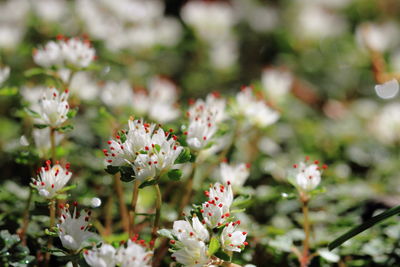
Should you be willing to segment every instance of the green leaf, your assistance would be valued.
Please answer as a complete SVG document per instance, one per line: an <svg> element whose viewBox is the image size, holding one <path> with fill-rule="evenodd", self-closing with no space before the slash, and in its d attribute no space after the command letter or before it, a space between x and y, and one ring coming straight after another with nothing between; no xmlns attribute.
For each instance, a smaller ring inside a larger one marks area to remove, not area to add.
<svg viewBox="0 0 400 267"><path fill-rule="evenodd" d="M182 175L182 171L179 169L173 169L168 172L168 176L171 180L178 181L179 181Z"/></svg>
<svg viewBox="0 0 400 267"><path fill-rule="evenodd" d="M41 117L40 114L33 110L29 108L25 107L24 110L28 115L35 118L39 118Z"/></svg>
<svg viewBox="0 0 400 267"><path fill-rule="evenodd" d="M371 218L365 222L353 228L347 232L330 243L328 247L330 251L331 250L335 249L346 241L357 235L362 232L370 228L384 220L395 215L400 214L400 206L396 207L392 208L378 215Z"/></svg>
<svg viewBox="0 0 400 267"><path fill-rule="evenodd" d="M161 147L159 144L155 144L154 147L158 153L159 151L160 153Z"/></svg>
<svg viewBox="0 0 400 267"><path fill-rule="evenodd" d="M16 87L4 87L0 89L0 96L13 96L18 94L18 88Z"/></svg>
<svg viewBox="0 0 400 267"><path fill-rule="evenodd" d="M50 125L44 124L34 124L34 127L39 129L43 129L49 126Z"/></svg>
<svg viewBox="0 0 400 267"><path fill-rule="evenodd" d="M56 237L59 235L57 233L53 232L46 228L44 232L45 232L46 235Z"/></svg>
<svg viewBox="0 0 400 267"><path fill-rule="evenodd" d="M120 179L124 182L130 182L134 180L135 179L134 174L134 172L131 166L120 166L119 169L121 174L121 178Z"/></svg>
<svg viewBox="0 0 400 267"><path fill-rule="evenodd" d="M76 115L79 109L80 108L76 107L74 108L69 110L67 114L67 117L70 119L74 118Z"/></svg>
<svg viewBox="0 0 400 267"><path fill-rule="evenodd" d="M76 188L77 186L77 184L72 184L74 185L67 186L56 192L61 193L62 193Z"/></svg>
<svg viewBox="0 0 400 267"><path fill-rule="evenodd" d="M214 255L220 259L225 260L223 261L227 261L229 262L231 260L229 255L228 255L225 253L221 250L221 249L217 251Z"/></svg>
<svg viewBox="0 0 400 267"><path fill-rule="evenodd" d="M208 256L212 256L213 254L217 252L220 247L220 244L217 238L216 237L212 237L210 241L208 252Z"/></svg>
<svg viewBox="0 0 400 267"><path fill-rule="evenodd" d="M139 186L140 190L141 189L145 187L157 184L158 180L152 179L153 180L149 180L142 182Z"/></svg>
<svg viewBox="0 0 400 267"><path fill-rule="evenodd" d="M126 139L126 135L123 131L119 131L118 134L120 137L121 142L124 143L125 143Z"/></svg>
<svg viewBox="0 0 400 267"><path fill-rule="evenodd" d="M174 238L171 231L166 229L161 229L157 231L158 235L165 237L169 239L174 239Z"/></svg>
<svg viewBox="0 0 400 267"><path fill-rule="evenodd" d="M73 125L67 125L60 127L56 129L58 131L63 133L68 132L74 129Z"/></svg>
<svg viewBox="0 0 400 267"><path fill-rule="evenodd" d="M45 74L46 72L47 71L41 68L33 68L31 69L30 69L24 72L24 76L29 77L35 76L36 75Z"/></svg>
<svg viewBox="0 0 400 267"><path fill-rule="evenodd" d="M251 196L249 195L242 195L233 200L232 207L240 207L238 208L246 207L251 204L252 200Z"/></svg>
<svg viewBox="0 0 400 267"><path fill-rule="evenodd" d="M105 170L107 173L115 175L113 174L115 174L119 172L119 167L117 166L108 165Z"/></svg>
<svg viewBox="0 0 400 267"><path fill-rule="evenodd" d="M189 161L190 161L191 157L190 150L188 147L185 147L182 151L177 158L174 163L177 164L185 163Z"/></svg>

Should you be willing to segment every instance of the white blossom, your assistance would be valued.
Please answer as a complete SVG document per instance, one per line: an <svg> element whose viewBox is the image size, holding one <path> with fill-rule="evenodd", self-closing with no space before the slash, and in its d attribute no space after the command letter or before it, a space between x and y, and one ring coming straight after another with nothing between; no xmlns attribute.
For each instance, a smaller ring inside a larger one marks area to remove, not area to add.
<svg viewBox="0 0 400 267"><path fill-rule="evenodd" d="M247 122L253 125L260 127L266 127L276 122L279 118L279 113L271 108L262 100L256 98L251 87L245 87L237 94L236 99L236 103L233 109L234 114L238 116L243 116Z"/></svg>
<svg viewBox="0 0 400 267"><path fill-rule="evenodd" d="M79 215L76 209L76 205L75 204L74 210L72 214L70 213L68 204L61 211L60 222L57 226L58 230L58 234L64 248L75 251L77 251L82 248L84 242L90 238L95 236L94 233L88 231L89 226L89 220L91 212L85 210L81 210Z"/></svg>
<svg viewBox="0 0 400 267"><path fill-rule="evenodd" d="M48 128L40 129L35 129L37 128L33 129L32 134L35 146L38 149L39 155L44 156L49 151L51 147L50 135L50 131ZM56 146L61 143L61 142L64 138L64 134L61 133L56 131L55 133L54 131L55 139L55 144Z"/></svg>
<svg viewBox="0 0 400 267"><path fill-rule="evenodd" d="M319 184L321 180L321 173L320 169L322 169L317 165L317 161L309 165L303 162L301 162L292 166L294 167L296 171L295 178L295 184L302 190L306 191L310 191L316 188Z"/></svg>
<svg viewBox="0 0 400 267"><path fill-rule="evenodd" d="M116 263L116 249L112 246L108 244L102 244L100 248L94 247L91 249L84 252L84 258L87 264L92 267L114 267Z"/></svg>
<svg viewBox="0 0 400 267"><path fill-rule="evenodd" d="M400 103L391 103L386 105L379 111L377 115L374 116L370 122L369 128L372 133L377 139L383 143L388 144L393 144L400 141Z"/></svg>
<svg viewBox="0 0 400 267"><path fill-rule="evenodd" d="M40 118L37 118L36 121L38 123L48 125L52 127L58 127L67 120L67 114L69 110L69 105L67 101L69 94L68 90L66 90L61 94L57 89L53 88L48 88L42 93L42 97L39 101L39 110L34 110L39 114Z"/></svg>
<svg viewBox="0 0 400 267"><path fill-rule="evenodd" d="M61 20L66 13L67 8L68 10L67 3L65 0L36 0L31 2L33 6L33 8L39 18L50 22L56 22Z"/></svg>
<svg viewBox="0 0 400 267"><path fill-rule="evenodd" d="M108 81L102 86L101 90L100 97L103 102L107 105L111 107L115 108L123 106L130 106L133 102L134 97L133 92L131 87L127 81L113 82L115 81Z"/></svg>
<svg viewBox="0 0 400 267"><path fill-rule="evenodd" d="M203 216L204 222L208 227L213 228L220 226L225 223L230 216L230 207L233 201L233 194L232 189L230 183L226 186L219 183L215 183L217 184L210 186L210 190L205 192L210 200L202 204L201 212Z"/></svg>
<svg viewBox="0 0 400 267"><path fill-rule="evenodd" d="M197 216L193 216L192 221L192 223L186 220L179 220L174 222L173 227L173 233L178 239L180 241L193 238L202 241L207 242L209 239L209 233L205 226L202 224Z"/></svg>
<svg viewBox="0 0 400 267"><path fill-rule="evenodd" d="M51 168L51 162L46 160L46 166L39 169L39 173L37 179L32 178L33 182L32 186L36 188L40 195L48 199L52 199L57 193L59 191L66 185L71 178L72 174L69 170L69 164L67 164L65 169L60 165L58 163Z"/></svg>
<svg viewBox="0 0 400 267"><path fill-rule="evenodd" d="M247 236L247 232L240 231L236 229L236 228L238 224L234 222L231 222L225 227L224 228L221 235L221 245L224 250L230 251L241 252L241 251L247 243L245 243L245 241Z"/></svg>
<svg viewBox="0 0 400 267"><path fill-rule="evenodd" d="M146 248L130 240L128 240L128 241L125 248L125 246L121 246L118 250L116 256L117 260L117 264L118 264L122 267L149 267L152 265L150 264L152 257L152 252L146 250Z"/></svg>
<svg viewBox="0 0 400 267"><path fill-rule="evenodd" d="M393 47L399 44L400 39L398 36L400 32L398 26L393 22L388 22L379 24L370 22L366 22L361 24L357 27L355 35L357 43L360 47L366 49L371 49L380 52L384 52Z"/></svg>
<svg viewBox="0 0 400 267"><path fill-rule="evenodd" d="M267 68L263 70L261 79L263 88L267 96L275 101L281 101L289 92L291 88L293 81L292 75L287 71L274 68Z"/></svg>
<svg viewBox="0 0 400 267"><path fill-rule="evenodd" d="M86 72L78 72L73 75L73 76L70 82L69 87L70 90L72 94L79 95L80 99L89 101L91 100L95 100L97 97L99 93L99 87L90 75Z"/></svg>
<svg viewBox="0 0 400 267"><path fill-rule="evenodd" d="M237 164L233 165L224 162L220 164L218 171L218 175L220 179L223 184L227 184L229 182L231 183L233 187L241 187L246 181L249 176L249 165L244 163Z"/></svg>
<svg viewBox="0 0 400 267"><path fill-rule="evenodd" d="M194 239L185 239L181 241L182 245L183 246L172 254L172 258L185 266L192 267L201 267L206 265L210 260L207 254L207 247L203 241L199 241Z"/></svg>

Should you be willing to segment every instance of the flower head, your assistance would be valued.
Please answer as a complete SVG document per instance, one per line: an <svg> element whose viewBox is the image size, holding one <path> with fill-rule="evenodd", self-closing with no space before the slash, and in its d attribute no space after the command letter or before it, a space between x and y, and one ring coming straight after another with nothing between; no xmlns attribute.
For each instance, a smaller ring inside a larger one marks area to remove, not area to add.
<svg viewBox="0 0 400 267"><path fill-rule="evenodd" d="M76 251L82 248L83 242L90 238L94 236L94 233L88 231L89 226L89 220L91 212L84 210L78 213L76 209L76 201L74 204L74 209L72 214L70 213L68 204L61 207L61 211L60 222L57 226L59 233L59 237L61 240L63 247L64 247L70 250Z"/></svg>
<svg viewBox="0 0 400 267"><path fill-rule="evenodd" d="M121 264L118 266L125 267L151 267L150 262L152 258L152 252L146 250L145 246L138 244L131 240L128 240L128 241L125 248L125 246L121 246L118 250L116 256L117 260L117 264Z"/></svg>
<svg viewBox="0 0 400 267"><path fill-rule="evenodd" d="M229 184L225 186L221 184L217 183L215 185L210 187L210 190L205 192L209 199L208 201L202 204L201 212L204 219L204 223L206 223L208 227L213 228L223 225L230 216L230 207L233 201L233 195L231 185Z"/></svg>
<svg viewBox="0 0 400 267"><path fill-rule="evenodd" d="M69 164L66 165L65 169L57 163L52 168L50 160L46 161L46 166L39 169L39 173L37 179L33 179L33 183L32 186L36 188L41 196L46 197L44 198L50 199L54 197L57 193L60 190L66 185L72 176L72 172L69 171Z"/></svg>
<svg viewBox="0 0 400 267"><path fill-rule="evenodd" d="M222 183L226 184L229 182L231 183L233 187L239 187L243 186L243 185L249 176L250 172L249 171L249 165L244 163L236 164L235 165L226 163L227 162L222 162L219 167L219 177Z"/></svg>
<svg viewBox="0 0 400 267"><path fill-rule="evenodd" d="M192 223L191 223L187 220L179 220L174 222L173 227L173 233L177 238L180 241L188 239L195 239L206 242L209 240L209 233L206 227L202 224L197 216L193 216L192 219Z"/></svg>
<svg viewBox="0 0 400 267"><path fill-rule="evenodd" d="M231 222L225 227L224 228L221 235L221 245L224 250L239 252L242 250L247 243L245 243L246 237L247 237L247 233L236 229L239 224L235 222Z"/></svg>
<svg viewBox="0 0 400 267"><path fill-rule="evenodd" d="M67 101L69 94L68 89L61 94L56 88L49 88L43 92L40 100L39 101L39 110L37 110L40 116L37 120L38 123L44 124L48 125L52 127L58 127L67 120L67 114L69 110L69 105Z"/></svg>
<svg viewBox="0 0 400 267"><path fill-rule="evenodd" d="M302 190L307 192L312 190L316 188L319 184L321 180L321 167L317 164L319 163L316 159L313 163L309 164L305 163L306 162L301 162L298 164L294 164L293 167L296 171L295 178L295 184ZM322 169L327 169L326 164L322 165Z"/></svg>
<svg viewBox="0 0 400 267"><path fill-rule="evenodd" d="M182 247L176 251L172 254L172 258L185 266L196 267L201 267L206 265L210 260L207 254L207 247L203 241L199 241L194 239L184 239L182 242Z"/></svg>
<svg viewBox="0 0 400 267"><path fill-rule="evenodd" d="M86 262L89 266L96 267L111 267L115 266L116 262L116 258L115 255L116 251L114 247L108 244L102 244L100 248L94 247L90 250L86 250L83 255Z"/></svg>

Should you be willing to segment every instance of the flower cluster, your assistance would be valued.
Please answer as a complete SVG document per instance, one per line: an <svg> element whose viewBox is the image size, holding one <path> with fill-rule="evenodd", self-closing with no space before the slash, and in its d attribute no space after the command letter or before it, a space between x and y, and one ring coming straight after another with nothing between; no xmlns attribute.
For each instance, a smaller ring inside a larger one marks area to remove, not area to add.
<svg viewBox="0 0 400 267"><path fill-rule="evenodd" d="M90 266L95 267L113 267L117 265L121 267L151 267L150 262L152 258L152 252L148 251L145 245L144 240L137 240L137 236L135 236L125 244L121 245L117 250L112 246L108 244L102 244L101 247L93 247L92 249L84 251L84 256L85 260Z"/></svg>
<svg viewBox="0 0 400 267"><path fill-rule="evenodd" d="M250 164L241 163L239 164L229 164L226 162L222 162L219 167L218 172L218 173L219 178L223 184L231 183L233 187L235 187L239 188L243 186L250 174L249 170L250 168Z"/></svg>
<svg viewBox="0 0 400 267"><path fill-rule="evenodd" d="M58 41L51 41L47 43L44 47L34 50L33 54L33 58L35 63L43 67L48 68L53 66L60 67L67 65L71 65L77 68L84 68L89 66L95 58L95 49L91 47L90 41L86 39L76 38L64 38L63 36L59 36Z"/></svg>
<svg viewBox="0 0 400 267"><path fill-rule="evenodd" d="M39 100L39 105L37 106L38 110L33 110L39 114L39 118L35 119L37 123L46 125L52 127L58 127L62 124L68 119L67 115L70 107L67 101L70 92L66 89L62 94L55 88L47 88L42 92L42 96Z"/></svg>
<svg viewBox="0 0 400 267"><path fill-rule="evenodd" d="M236 99L236 104L234 108L234 113L239 116L244 116L247 122L251 125L257 126L262 128L270 125L276 122L279 118L279 113L271 108L261 99L259 99L254 95L253 88L249 87L243 87L240 93L237 94Z"/></svg>
<svg viewBox="0 0 400 267"><path fill-rule="evenodd" d="M187 135L187 142L191 149L198 151L204 149L210 142L212 138L218 129L217 124L225 119L225 100L221 98L216 94L209 94L205 100L199 99L190 107L187 113L189 120L189 125L186 133Z"/></svg>
<svg viewBox="0 0 400 267"><path fill-rule="evenodd" d="M41 167L38 171L38 175L37 179L32 178L33 181L32 186L37 189L40 195L48 199L52 199L57 193L59 191L66 185L72 176L72 172L69 171L70 165L66 163L65 170L57 161L55 166L51 166L51 161L47 159L45 167Z"/></svg>
<svg viewBox="0 0 400 267"><path fill-rule="evenodd" d="M79 212L77 210L77 202L74 202L74 209L72 215L69 209L69 205L60 205L61 215L59 219L59 224L57 224L58 232L59 237L62 243L63 247L73 251L79 251L83 246L84 242L90 238L95 236L95 234L87 230L92 226L89 222L91 211L84 210Z"/></svg>
<svg viewBox="0 0 400 267"><path fill-rule="evenodd" d="M109 150L105 149L103 151L106 157L106 161L108 165L116 166L120 166L128 164L132 166L137 179L142 181L149 178L153 178L168 170L173 167L175 161L184 148L177 143L177 137L172 134L172 129L166 132L155 124L146 123L141 120L133 120L133 118L129 120L129 131L121 137L118 135L115 140L108 140Z"/></svg>
<svg viewBox="0 0 400 267"><path fill-rule="evenodd" d="M298 164L294 164L293 167L296 170L294 184L301 190L305 192L308 192L314 190L319 184L321 180L321 176L322 172L323 169L327 169L327 165L325 163L321 166L318 165L320 161L316 160L308 165L307 162L309 159L307 156L306 158L306 162L301 162Z"/></svg>
<svg viewBox="0 0 400 267"><path fill-rule="evenodd" d="M224 185L219 183L212 185L208 191L205 191L205 195L209 198L206 202L202 204L199 215L193 213L192 217L185 220L179 220L174 222L172 233L173 238L170 242L173 251L172 258L178 262L186 266L202 266L207 264L211 264L212 260L209 251L210 242L218 243L221 248L225 253L229 254L233 252L240 252L247 245L246 238L248 233L237 229L240 224L239 220L235 221L231 215L230 210L233 200L233 195L230 183Z"/></svg>

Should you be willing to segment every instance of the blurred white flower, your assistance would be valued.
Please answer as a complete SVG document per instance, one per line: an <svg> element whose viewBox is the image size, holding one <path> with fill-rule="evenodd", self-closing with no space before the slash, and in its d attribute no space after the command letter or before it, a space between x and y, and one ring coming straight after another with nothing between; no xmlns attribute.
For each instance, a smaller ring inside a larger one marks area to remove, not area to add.
<svg viewBox="0 0 400 267"><path fill-rule="evenodd" d="M224 250L231 251L240 252L244 248L247 243L248 242L245 242L247 236L247 232L240 231L236 229L237 225L236 223L232 222L225 227L224 228L221 235L221 245Z"/></svg>
<svg viewBox="0 0 400 267"><path fill-rule="evenodd" d="M92 207L92 208L96 208L101 206L102 202L100 198L96 197L95 197L91 199L90 203Z"/></svg>
<svg viewBox="0 0 400 267"><path fill-rule="evenodd" d="M130 240L129 239L125 247L124 245L120 247L117 251L116 257L117 259L117 264L122 267L150 267L151 265L150 263L153 255L151 251L147 251L145 247L138 244Z"/></svg>
<svg viewBox="0 0 400 267"><path fill-rule="evenodd" d="M369 128L376 138L380 141L386 144L392 144L396 143L400 141L400 103L390 103L382 108L376 116L371 120Z"/></svg>
<svg viewBox="0 0 400 267"><path fill-rule="evenodd" d="M45 21L54 22L60 21L66 13L67 9L68 9L67 2L64 0L33 0L35 1L31 1L34 10L37 14L38 18L45 20Z"/></svg>
<svg viewBox="0 0 400 267"><path fill-rule="evenodd" d="M230 38L223 41L215 42L212 43L210 49L210 60L212 65L217 69L223 70L228 68L234 65L239 57L239 53L236 40Z"/></svg>
<svg viewBox="0 0 400 267"><path fill-rule="evenodd" d="M370 22L366 22L361 24L357 27L355 35L357 43L361 47L365 49L371 49L380 52L384 52L389 49L396 46L400 40L399 36L400 30L398 25L393 22L390 21L380 24Z"/></svg>
<svg viewBox="0 0 400 267"><path fill-rule="evenodd" d="M38 110L33 110L40 115L40 118L34 118L37 123L48 125L52 127L58 127L68 119L67 114L69 110L69 105L67 101L69 94L68 90L66 90L61 94L57 89L53 88L48 88L43 91L41 98L39 101L39 105Z"/></svg>
<svg viewBox="0 0 400 267"><path fill-rule="evenodd" d="M116 263L116 254L115 256L116 251L114 247L108 244L102 244L100 248L94 247L90 250L86 250L83 255L86 262L89 266L94 267L114 267Z"/></svg>
<svg viewBox="0 0 400 267"><path fill-rule="evenodd" d="M399 84L397 80L396 79L392 79L392 80L386 82L382 84L375 85L375 91L378 96L383 99L389 99L393 98L398 95L399 89Z"/></svg>
<svg viewBox="0 0 400 267"><path fill-rule="evenodd" d="M113 82L115 81L107 81L101 89L100 97L103 102L107 105L114 108L124 106L130 106L133 102L134 96L131 87L127 81Z"/></svg>
<svg viewBox="0 0 400 267"><path fill-rule="evenodd" d="M40 156L44 156L49 151L51 147L50 135L50 131L48 128L40 129L35 129L37 128L33 129L32 134L35 146L36 147L38 151ZM64 134L60 133L56 131L54 134L55 136L55 144L56 146L61 143L61 142L64 138Z"/></svg>
<svg viewBox="0 0 400 267"><path fill-rule="evenodd" d="M57 193L60 190L66 185L71 178L72 174L69 170L69 164L66 165L65 169L60 165L58 163L51 168L51 162L46 160L46 166L39 169L39 173L37 179L32 178L33 182L32 186L37 189L40 195L48 199L52 199Z"/></svg>
<svg viewBox="0 0 400 267"><path fill-rule="evenodd" d="M79 96L82 100L86 100L88 101L96 99L99 93L99 87L89 74L90 73L84 72L78 72L73 75L73 76L70 82L69 87L70 90L72 94L75 94Z"/></svg>
<svg viewBox="0 0 400 267"><path fill-rule="evenodd" d="M233 113L237 116L244 116L245 120L251 124L261 128L266 127L276 122L279 118L279 113L266 105L264 101L256 98L251 87L245 87L236 95L236 102L233 108Z"/></svg>
<svg viewBox="0 0 400 267"><path fill-rule="evenodd" d="M58 234L64 248L74 251L77 251L82 248L84 242L90 238L95 236L94 233L88 231L89 226L90 228L89 222L91 211L81 210L79 214L76 209L76 204L75 202L72 215L69 210L69 206L67 205L60 210L61 211L60 222L57 226L58 230Z"/></svg>
<svg viewBox="0 0 400 267"><path fill-rule="evenodd" d="M289 72L284 70L280 70L276 68L267 68L263 70L261 80L264 91L267 96L268 97L275 101L282 101L289 92L292 86L293 81L293 77Z"/></svg>
<svg viewBox="0 0 400 267"><path fill-rule="evenodd" d="M219 177L221 181L223 184L227 184L229 182L231 183L233 187L239 187L243 186L243 185L249 176L249 165L244 163L236 164L229 164L224 162L220 164L218 171Z"/></svg>
<svg viewBox="0 0 400 267"><path fill-rule="evenodd" d="M321 180L321 170L320 172L321 167L318 166L318 160L313 163L308 165L303 162L298 163L300 164L296 164L292 167L296 170L295 179L295 184L302 190L307 191L305 192L310 191L316 188L319 184ZM324 164L322 168L326 168L326 164L325 166Z"/></svg>
<svg viewBox="0 0 400 267"><path fill-rule="evenodd" d="M2 67L0 67L0 86L8 79L10 72L10 67L6 66Z"/></svg>
<svg viewBox="0 0 400 267"><path fill-rule="evenodd" d="M5 49L15 49L22 40L26 29L26 21L28 17L29 7L29 1L23 0L9 0L5 1L0 1L0 48Z"/></svg>

